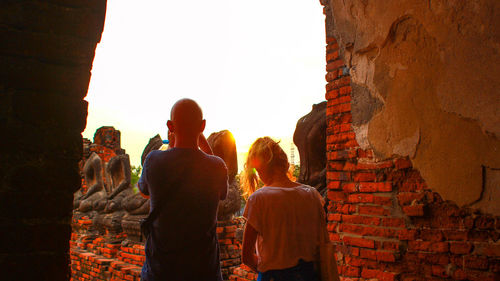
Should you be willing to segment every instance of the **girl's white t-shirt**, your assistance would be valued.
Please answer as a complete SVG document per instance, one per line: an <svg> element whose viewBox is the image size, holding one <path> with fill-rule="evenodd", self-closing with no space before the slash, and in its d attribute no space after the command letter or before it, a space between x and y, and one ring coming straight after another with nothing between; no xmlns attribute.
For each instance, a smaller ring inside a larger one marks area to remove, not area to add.
<svg viewBox="0 0 500 281"><path fill-rule="evenodd" d="M317 257L317 251L320 240L320 235L324 234L326 230L322 229L326 225L321 221L325 219L323 208L323 199L315 188L305 185L294 187L280 187L266 186L259 189L250 196L247 202L243 216L247 219L248 223L258 232L256 247L258 259L257 271L264 272L269 270L290 268L298 264L299 260L314 261Z"/></svg>

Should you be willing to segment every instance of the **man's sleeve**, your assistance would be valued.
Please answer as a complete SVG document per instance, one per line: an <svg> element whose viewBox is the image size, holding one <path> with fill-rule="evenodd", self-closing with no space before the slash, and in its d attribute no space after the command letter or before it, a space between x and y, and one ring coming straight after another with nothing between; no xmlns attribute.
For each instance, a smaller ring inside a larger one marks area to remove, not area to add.
<svg viewBox="0 0 500 281"><path fill-rule="evenodd" d="M258 198L255 197L257 196L250 196L247 201L245 206L245 210L244 211L243 216L247 221L257 232L261 233L261 225L259 217L259 211L260 209L258 205Z"/></svg>
<svg viewBox="0 0 500 281"><path fill-rule="evenodd" d="M150 157L148 157L152 154L150 152L144 162L142 171L141 176L138 182L138 186L141 193L148 196L150 195L147 177L148 170L150 159Z"/></svg>
<svg viewBox="0 0 500 281"><path fill-rule="evenodd" d="M222 168L219 170L221 170L220 183L220 200L222 200L226 199L228 191L228 173L227 168L224 162L222 160Z"/></svg>

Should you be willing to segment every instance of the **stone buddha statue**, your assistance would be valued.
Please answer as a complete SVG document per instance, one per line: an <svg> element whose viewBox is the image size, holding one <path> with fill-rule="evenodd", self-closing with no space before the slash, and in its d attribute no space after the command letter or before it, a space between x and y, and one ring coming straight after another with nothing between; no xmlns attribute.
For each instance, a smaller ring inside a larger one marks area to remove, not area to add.
<svg viewBox="0 0 500 281"><path fill-rule="evenodd" d="M327 104L326 101L321 103L313 105L311 112L299 119L297 123L293 138L293 140L298 149L300 158L300 174L298 180L298 182L309 185L316 188L323 196L326 196L326 121L326 108Z"/></svg>
<svg viewBox="0 0 500 281"><path fill-rule="evenodd" d="M83 195L81 191L75 194L74 209L78 211L83 213L91 211L97 211L105 209L105 200L107 196L103 181L102 168L101 158L95 153L92 153L88 159L85 163L83 168L83 172L85 180L87 186L87 190Z"/></svg>
<svg viewBox="0 0 500 281"><path fill-rule="evenodd" d="M140 220L147 217L150 210L150 206L149 199L144 198L139 191L136 190L122 200L122 206L126 212L126 213L123 217L121 224L123 230L127 235L127 239L136 242L142 240L142 235L140 229ZM148 153L152 151L160 148L163 144L160 135L157 135L152 138L149 141L143 152L141 159L143 164Z"/></svg>
<svg viewBox="0 0 500 281"><path fill-rule="evenodd" d="M218 218L219 221L232 219L234 215L241 207L241 196L239 184L236 179L236 177L238 170L237 154L235 140L231 132L227 130L224 130L219 132L213 133L206 139L212 149L213 153L223 159L228 170L228 178L229 188L227 198L219 203Z"/></svg>
<svg viewBox="0 0 500 281"><path fill-rule="evenodd" d="M107 196L103 200L104 208L103 212L99 215L97 224L102 231L106 230L106 233L116 234L122 232L121 223L122 218L125 214L125 211L123 207L123 202L125 198L133 193L130 185L131 181L131 170L129 156L126 154L121 154L111 158L106 167L106 173L107 183L106 188Z"/></svg>

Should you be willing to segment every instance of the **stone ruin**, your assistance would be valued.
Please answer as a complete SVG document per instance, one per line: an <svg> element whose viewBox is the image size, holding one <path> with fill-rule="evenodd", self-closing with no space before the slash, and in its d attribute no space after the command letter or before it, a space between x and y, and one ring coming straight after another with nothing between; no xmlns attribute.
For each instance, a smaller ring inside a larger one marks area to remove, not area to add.
<svg viewBox="0 0 500 281"><path fill-rule="evenodd" d="M229 186L227 198L219 203L218 216L218 220L230 220L241 207L241 194L239 184L236 178L238 171L238 166L236 146L232 133L227 130L224 130L219 132L213 133L206 139L213 151L214 155L218 156L223 159L226 164L228 171L228 182Z"/></svg>
<svg viewBox="0 0 500 281"><path fill-rule="evenodd" d="M314 187L326 198L326 165L327 161L326 156L326 109L327 101L312 105L311 112L299 119L293 136L293 140L298 149L300 158L300 173L297 181Z"/></svg>
<svg viewBox="0 0 500 281"><path fill-rule="evenodd" d="M407 0L403 1L321 0L325 17L325 49L327 116L327 192L330 199L328 222L330 237L339 247L338 261L341 278L350 280L500 280L500 211L498 182L500 171L500 133L498 87L500 79L499 24L500 7L498 0L442 1ZM141 248L123 248L95 240L83 243L70 228L73 194L82 185L79 173L83 170L81 133L85 128L88 104L84 99L88 89L96 46L101 39L106 11L106 0L92 1L2 1L0 12L5 42L2 46L0 125L4 134L0 164L0 226L6 231L1 231L0 271L4 280L68 280L69 272L68 242L71 236L72 267L81 269L82 274L73 278L80 280L97 279L108 265L113 270L113 275L128 278L136 269L127 268L91 255L91 251L132 259ZM86 141L85 159L89 159L91 142ZM253 279L241 270L237 280ZM76 252L81 245L87 251L81 255ZM96 153L106 163L105 153ZM80 196L87 190L85 180ZM223 226L221 233L232 233Z"/></svg>
<svg viewBox="0 0 500 281"><path fill-rule="evenodd" d="M89 139L84 141L83 157L80 163L82 178L82 187L74 193L72 227L73 231L71 240L72 276L75 280L93 280L98 277L106 280L119 279L139 280L140 269L144 261L144 240L140 231L140 221L149 214L150 202L131 186L131 168L129 156L120 146L120 132L112 127L101 127L96 131L93 144ZM224 160L228 169L228 178L229 186L228 197L219 206L217 231L220 244L221 266L224 278L229 280L229 276L240 263L242 230L244 223L243 218L235 218L234 214L241 208L241 196L236 176L238 171L235 139L229 131L225 130L210 135L207 140L215 154ZM148 153L162 147L162 138L157 135L150 139L143 152L141 159L143 164Z"/></svg>

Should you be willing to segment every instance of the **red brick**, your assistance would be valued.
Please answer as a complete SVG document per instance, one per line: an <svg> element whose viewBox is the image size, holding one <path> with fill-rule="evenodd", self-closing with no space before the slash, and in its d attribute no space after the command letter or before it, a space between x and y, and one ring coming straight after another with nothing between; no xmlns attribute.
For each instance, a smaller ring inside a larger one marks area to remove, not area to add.
<svg viewBox="0 0 500 281"><path fill-rule="evenodd" d="M448 276L444 267L440 265L432 265L432 275L444 278L448 277Z"/></svg>
<svg viewBox="0 0 500 281"><path fill-rule="evenodd" d="M498 281L498 274L492 273L494 272L489 272L474 270L469 269L469 270L464 271L467 273L467 277L469 280L476 281Z"/></svg>
<svg viewBox="0 0 500 281"><path fill-rule="evenodd" d="M331 61L327 63L326 67L326 71L328 72L339 68L343 66L344 66L344 64L342 60L334 60L336 61Z"/></svg>
<svg viewBox="0 0 500 281"><path fill-rule="evenodd" d="M326 58L327 62L330 61L331 61L335 60L339 58L339 53L338 51L334 51L326 54Z"/></svg>
<svg viewBox="0 0 500 281"><path fill-rule="evenodd" d="M485 256L498 257L496 258L500 257L500 245L496 244L486 243L475 243L474 246L474 254Z"/></svg>
<svg viewBox="0 0 500 281"><path fill-rule="evenodd" d="M373 158L373 152L372 150L368 150L358 149L358 152L359 158L366 158L370 159Z"/></svg>
<svg viewBox="0 0 500 281"><path fill-rule="evenodd" d="M351 193L353 192L357 192L357 188L356 184L352 183L346 183L342 185L342 190L345 192Z"/></svg>
<svg viewBox="0 0 500 281"><path fill-rule="evenodd" d="M467 233L466 231L454 230L445 230L444 229L443 234L446 240L453 241L462 241L467 240Z"/></svg>
<svg viewBox="0 0 500 281"><path fill-rule="evenodd" d="M374 225L380 225L380 220L382 219L375 217L364 216L356 215L343 215L343 222L354 224Z"/></svg>
<svg viewBox="0 0 500 281"><path fill-rule="evenodd" d="M341 78L327 83L325 87L327 91L331 90L332 89L338 89L345 86L349 86L351 81L350 76L345 76ZM338 64L338 62L334 62L336 63L331 63L330 67L334 67L335 65L333 64ZM342 64L339 66L343 66L343 62Z"/></svg>
<svg viewBox="0 0 500 281"><path fill-rule="evenodd" d="M337 229L338 223L328 223L327 226L327 230L330 232L337 232Z"/></svg>
<svg viewBox="0 0 500 281"><path fill-rule="evenodd" d="M351 86L344 86L340 88L339 89L339 93L342 97L342 95L346 95L350 96L350 95L352 91L352 90Z"/></svg>
<svg viewBox="0 0 500 281"><path fill-rule="evenodd" d="M343 238L343 242L347 245L349 245L367 248L374 248L374 241L369 239L353 237L349 236L344 236Z"/></svg>
<svg viewBox="0 0 500 281"><path fill-rule="evenodd" d="M336 106L327 107L327 115L332 115L345 112L350 112L351 110L351 104L349 103L343 103L345 104L335 105ZM329 141L328 143L330 143Z"/></svg>
<svg viewBox="0 0 500 281"><path fill-rule="evenodd" d="M329 43L326 48L327 52L327 53L329 52L336 51L340 48L339 47L337 43Z"/></svg>
<svg viewBox="0 0 500 281"><path fill-rule="evenodd" d="M364 278L370 279L375 278L377 278L382 275L383 272L379 270L373 269L363 268L362 272L361 273L361 277Z"/></svg>
<svg viewBox="0 0 500 281"><path fill-rule="evenodd" d="M330 82L338 78L340 78L339 77L341 73L339 69L335 69L337 70L332 70L327 72L325 76L325 80L328 82Z"/></svg>
<svg viewBox="0 0 500 281"><path fill-rule="evenodd" d="M330 100L338 97L339 95L339 90L337 89L332 89L328 91L327 91L325 95L325 99L328 100Z"/></svg>
<svg viewBox="0 0 500 281"><path fill-rule="evenodd" d="M362 278L379 280L382 281L392 281L396 280L396 278L397 274L389 272L385 272L381 270L373 269L363 268L361 275Z"/></svg>
<svg viewBox="0 0 500 281"><path fill-rule="evenodd" d="M416 204L418 205L406 206L405 206L402 208L404 213L409 216L423 216L424 214L424 205L422 204Z"/></svg>
<svg viewBox="0 0 500 281"><path fill-rule="evenodd" d="M337 213L333 213L328 214L328 221L335 221L340 222L342 219L342 215Z"/></svg>
<svg viewBox="0 0 500 281"><path fill-rule="evenodd" d="M362 192L391 192L392 190L392 183L390 182L360 182L359 185L359 191Z"/></svg>
<svg viewBox="0 0 500 281"><path fill-rule="evenodd" d="M349 181L350 179L350 173L346 172L337 172L331 171L333 172L327 172L327 177L329 180L342 181Z"/></svg>
<svg viewBox="0 0 500 281"><path fill-rule="evenodd" d="M470 253L472 249L472 245L471 243L461 242L450 242L450 252L456 254L466 254Z"/></svg>
<svg viewBox="0 0 500 281"><path fill-rule="evenodd" d="M387 250L398 250L399 248L399 242L384 241L383 243L382 241L382 249Z"/></svg>
<svg viewBox="0 0 500 281"><path fill-rule="evenodd" d="M357 170L372 170L389 168L393 167L393 162L391 161L384 161L382 162L358 162L357 166Z"/></svg>
<svg viewBox="0 0 500 281"><path fill-rule="evenodd" d="M394 262L396 261L396 257L393 251L377 251L376 255L378 261L389 262Z"/></svg>
<svg viewBox="0 0 500 281"><path fill-rule="evenodd" d="M412 164L410 160L404 159L397 159L393 162L395 162L395 165L396 169L402 169L411 168L412 166Z"/></svg>
<svg viewBox="0 0 500 281"><path fill-rule="evenodd" d="M425 184L417 182L403 182L399 189L400 192L410 192L421 191L425 189L427 189L426 188Z"/></svg>
<svg viewBox="0 0 500 281"><path fill-rule="evenodd" d="M381 196L374 196L373 203L377 205L387 206L391 207L393 205L392 198L393 197Z"/></svg>
<svg viewBox="0 0 500 281"><path fill-rule="evenodd" d="M327 194L329 200L334 201L345 201L347 198L346 194L343 192L339 191L335 191L329 190Z"/></svg>
<svg viewBox="0 0 500 281"><path fill-rule="evenodd" d="M341 161L330 161L328 164L330 170L338 171L342 171L344 166L345 162Z"/></svg>
<svg viewBox="0 0 500 281"><path fill-rule="evenodd" d="M368 259L376 261L377 259L377 251L368 249L360 249L360 257L365 258L363 259Z"/></svg>
<svg viewBox="0 0 500 281"><path fill-rule="evenodd" d="M448 252L449 248L449 247L448 243L444 242L440 242L420 241L409 241L408 244L408 249L414 251L419 251L432 252L441 253Z"/></svg>
<svg viewBox="0 0 500 281"><path fill-rule="evenodd" d="M489 266L488 259L484 257L478 256L465 256L464 259L464 264L466 268L479 269L483 270L487 270Z"/></svg>
<svg viewBox="0 0 500 281"><path fill-rule="evenodd" d="M331 190L336 190L340 189L340 181L329 181L327 185L327 188Z"/></svg>
<svg viewBox="0 0 500 281"><path fill-rule="evenodd" d="M424 193L406 192L402 192L398 193L397 197L400 205L411 205L413 201L415 203L416 203L423 199L425 195Z"/></svg>
<svg viewBox="0 0 500 281"><path fill-rule="evenodd" d="M338 151L330 152L326 155L328 156L328 160L345 160L355 158L357 155L357 151L355 150L342 150Z"/></svg>
<svg viewBox="0 0 500 281"><path fill-rule="evenodd" d="M480 216L476 218L474 222L474 226L479 229L485 229L487 230L494 229L495 222L494 218L490 217L482 216Z"/></svg>
<svg viewBox="0 0 500 281"><path fill-rule="evenodd" d="M467 274L461 269L460 268L456 269L453 273L452 276L454 280L466 280L467 278Z"/></svg>
<svg viewBox="0 0 500 281"><path fill-rule="evenodd" d="M339 96L333 97L327 100L327 107L330 107L341 104L350 103L351 99L350 95L346 95L344 96L340 95L341 91L340 93L339 91ZM334 128L334 131L338 133L339 132L343 132L350 131L352 130L351 125L352 124L341 124L337 126L339 127ZM328 75L326 76L331 78L330 74L331 75L337 75L329 71Z"/></svg>
<svg viewBox="0 0 500 281"><path fill-rule="evenodd" d="M346 162L343 168L343 170L348 171L352 171L356 170L356 164L352 162L348 161L349 162Z"/></svg>
<svg viewBox="0 0 500 281"><path fill-rule="evenodd" d="M348 202L353 203L373 203L373 200L374 196L370 194L352 194L348 196Z"/></svg>
<svg viewBox="0 0 500 281"><path fill-rule="evenodd" d="M393 229L372 227L374 226L369 227L360 225L355 225L343 224L339 227L340 231L359 235L366 236L374 236L381 237L396 238L398 235L397 231Z"/></svg>
<svg viewBox="0 0 500 281"><path fill-rule="evenodd" d="M372 260L364 259L352 256L347 255L345 256L346 264L347 264L352 266L364 268L365 267L369 267L373 268L378 266L377 262L374 260Z"/></svg>
<svg viewBox="0 0 500 281"><path fill-rule="evenodd" d="M352 127L350 123L346 123L348 124L341 124L340 127L340 131L343 132L352 131ZM345 96L347 97L342 97L341 100L343 102L350 102L351 98L350 96Z"/></svg>
<svg viewBox="0 0 500 281"><path fill-rule="evenodd" d="M354 180L356 182L364 182L375 181L376 179L376 174L372 172L360 172L356 174L355 173Z"/></svg>
<svg viewBox="0 0 500 281"><path fill-rule="evenodd" d="M360 214L369 215L376 215L385 216L390 214L389 210L386 209L382 207L376 206L359 206L359 212Z"/></svg>
<svg viewBox="0 0 500 281"><path fill-rule="evenodd" d="M337 242L341 241L340 236L339 234L333 233L330 232L329 235L329 240L333 242Z"/></svg>
<svg viewBox="0 0 500 281"><path fill-rule="evenodd" d="M405 220L401 218L383 218L382 221L381 225L383 226L390 227L405 227Z"/></svg>
<svg viewBox="0 0 500 281"><path fill-rule="evenodd" d="M344 275L352 277L359 277L360 275L360 269L356 267L350 266L346 266L345 268L344 266L343 275Z"/></svg>
<svg viewBox="0 0 500 281"><path fill-rule="evenodd" d="M425 241L442 241L443 239L443 235L441 231L433 229L421 229L420 232L419 238Z"/></svg>

